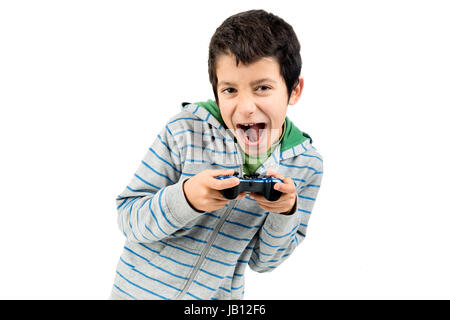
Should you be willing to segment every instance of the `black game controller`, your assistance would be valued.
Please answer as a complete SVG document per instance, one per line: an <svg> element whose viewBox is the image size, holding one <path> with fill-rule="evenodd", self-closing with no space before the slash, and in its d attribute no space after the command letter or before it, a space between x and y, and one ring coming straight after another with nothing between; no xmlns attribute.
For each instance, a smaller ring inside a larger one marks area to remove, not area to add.
<svg viewBox="0 0 450 320"><path fill-rule="evenodd" d="M215 178L221 180L230 178L235 177L239 178L240 184L234 187L228 189L220 190L223 196L228 199L232 200L236 198L240 192L247 191L258 193L264 195L268 201L275 201L279 199L282 193L279 191L273 188L276 183L280 182L284 182L280 179L268 176L261 176L258 174L248 175L244 175L244 177L239 177L237 171L232 175L220 175Z"/></svg>

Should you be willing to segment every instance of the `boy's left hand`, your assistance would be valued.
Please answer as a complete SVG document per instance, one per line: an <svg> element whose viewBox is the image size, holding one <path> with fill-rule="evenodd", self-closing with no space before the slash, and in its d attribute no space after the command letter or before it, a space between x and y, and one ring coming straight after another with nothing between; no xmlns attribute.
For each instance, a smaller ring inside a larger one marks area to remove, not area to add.
<svg viewBox="0 0 450 320"><path fill-rule="evenodd" d="M261 208L270 212L274 212L282 214L291 214L294 212L290 212L294 209L297 199L296 187L292 179L288 177L284 177L273 169L269 169L265 175L280 179L284 182L282 183L276 183L273 188L283 193L277 201L268 201L263 195L255 193L250 193L250 198L256 200Z"/></svg>

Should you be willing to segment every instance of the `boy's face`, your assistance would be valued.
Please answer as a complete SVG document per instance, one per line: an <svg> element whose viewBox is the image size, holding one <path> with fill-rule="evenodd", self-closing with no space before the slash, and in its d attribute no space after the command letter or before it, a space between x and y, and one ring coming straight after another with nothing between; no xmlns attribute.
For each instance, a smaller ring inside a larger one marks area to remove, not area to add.
<svg viewBox="0 0 450 320"><path fill-rule="evenodd" d="M216 60L217 87L218 103L224 122L233 133L242 149L248 154L252 155L265 154L272 144L280 138L288 106L296 103L300 97L303 86L303 78L299 77L299 83L292 93L288 102L287 87L281 74L279 64L275 58L269 57L262 58L251 64L245 66L241 63L236 67L235 55L223 54Z"/></svg>

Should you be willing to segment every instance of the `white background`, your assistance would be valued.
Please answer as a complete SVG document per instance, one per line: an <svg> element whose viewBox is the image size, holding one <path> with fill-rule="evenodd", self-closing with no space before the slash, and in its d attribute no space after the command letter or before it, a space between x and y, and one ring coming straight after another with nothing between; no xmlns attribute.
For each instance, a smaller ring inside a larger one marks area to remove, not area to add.
<svg viewBox="0 0 450 320"><path fill-rule="evenodd" d="M271 273L257 274L248 269L245 299L450 299L450 274L449 133L450 20L446 1L228 1L4 1L0 2L0 237L0 299L108 299L124 239L117 226L115 198L127 185L148 148L166 121L179 110L181 102L206 100L213 97L207 74L207 57L209 40L215 30L228 16L244 10L261 8L279 15L294 27L301 42L305 85L302 99L287 112L298 127L311 135L315 146L324 157L324 178L305 241L284 264Z"/></svg>

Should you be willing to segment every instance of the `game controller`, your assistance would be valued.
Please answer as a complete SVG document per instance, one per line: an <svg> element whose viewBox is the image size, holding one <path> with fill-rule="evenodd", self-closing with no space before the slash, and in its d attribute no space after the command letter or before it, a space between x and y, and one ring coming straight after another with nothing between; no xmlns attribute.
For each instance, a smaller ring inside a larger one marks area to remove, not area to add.
<svg viewBox="0 0 450 320"><path fill-rule="evenodd" d="M258 174L248 175L244 175L244 177L239 177L237 171L232 175L222 175L216 176L216 179L224 180L229 178L238 177L240 181L239 185L228 189L220 190L223 196L227 199L232 200L236 198L240 192L246 191L253 192L264 195L268 201L275 201L279 199L282 193L279 191L274 189L274 185L279 182L284 182L280 179L268 176L261 176Z"/></svg>

